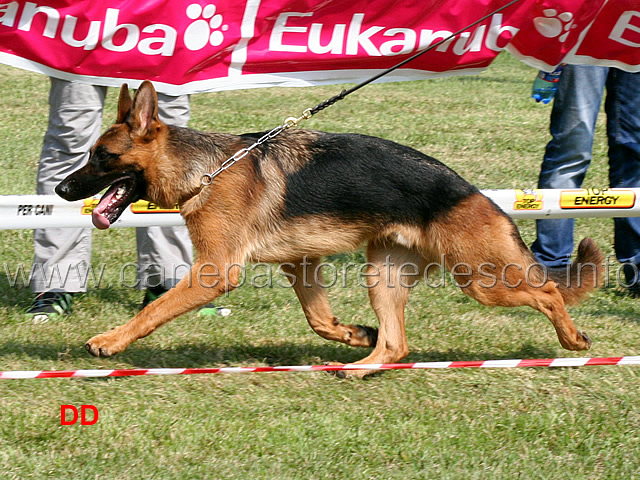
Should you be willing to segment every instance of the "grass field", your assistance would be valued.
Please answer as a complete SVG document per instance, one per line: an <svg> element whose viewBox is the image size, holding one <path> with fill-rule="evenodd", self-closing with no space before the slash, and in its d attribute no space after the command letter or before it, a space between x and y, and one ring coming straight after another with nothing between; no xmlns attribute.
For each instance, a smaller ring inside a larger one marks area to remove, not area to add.
<svg viewBox="0 0 640 480"><path fill-rule="evenodd" d="M636 367L586 367L582 368L392 371L360 381L340 380L323 373L263 374L0 381L0 478L147 479L613 479L640 478L640 370ZM111 359L95 359L82 348L89 337L129 320L138 309L142 293L121 285L117 266L135 261L133 229L94 232L94 267L106 265L103 282L75 301L73 316L35 326L23 313L32 299L28 288L10 286L19 264L30 268L33 250L31 231L0 231L0 370L15 370L284 365L358 360L367 352L324 341L308 328L292 289L243 287L217 303L232 310L232 316L201 318L188 313ZM311 129L367 133L404 143L440 159L481 188L522 188L535 186L547 132L550 107L537 104L528 97L535 71L504 54L480 76L368 86L305 123ZM464 296L450 284L442 288L416 287L406 311L411 352L406 362L429 361L640 355L640 302L627 297L611 286L570 311L579 328L589 333L594 343L590 352L564 352L550 323L531 309L487 309ZM0 195L34 193L37 162L47 118L48 78L0 66ZM192 128L233 132L265 130L339 92L342 86L241 91L192 96ZM376 324L364 287L335 288L329 293L336 315L348 323ZM611 219L579 219L575 237L592 236L610 256L613 237ZM601 187L608 183L603 115L586 186ZM100 418L94 426L60 426L60 409L63 404L96 406ZM111 90L104 119L108 124L115 116L116 91ZM526 243L534 241L534 222L519 221ZM361 259L359 253L331 258L336 265Z"/></svg>

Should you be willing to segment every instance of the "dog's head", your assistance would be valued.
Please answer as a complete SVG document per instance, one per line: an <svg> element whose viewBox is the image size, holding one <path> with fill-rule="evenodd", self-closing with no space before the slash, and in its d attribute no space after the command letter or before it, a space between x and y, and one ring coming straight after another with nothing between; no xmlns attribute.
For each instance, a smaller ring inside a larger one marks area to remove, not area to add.
<svg viewBox="0 0 640 480"><path fill-rule="evenodd" d="M154 88L150 82L146 81L141 84L132 101L127 84L122 85L119 98L117 122L102 135L90 151L90 156L87 164L63 180L55 189L56 193L68 201L80 200L96 194L105 188L109 187L91 216L93 223L99 229L109 228L132 202L146 198L147 192L147 181L145 177L145 170L152 160L154 151L158 148L157 141L160 133L167 126L158 119L158 108L157 95Z"/></svg>

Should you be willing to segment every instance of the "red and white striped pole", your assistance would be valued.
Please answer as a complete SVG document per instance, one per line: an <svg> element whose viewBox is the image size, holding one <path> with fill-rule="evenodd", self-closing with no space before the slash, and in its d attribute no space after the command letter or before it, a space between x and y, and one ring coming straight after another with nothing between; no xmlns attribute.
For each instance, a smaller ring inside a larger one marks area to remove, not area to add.
<svg viewBox="0 0 640 480"><path fill-rule="evenodd" d="M296 372L326 371L331 372L354 370L402 370L409 369L414 370L437 369L466 368L514 368L537 367L570 367L620 365L640 365L640 356L626 356L620 357L533 359L492 360L478 361L456 361L378 364L315 365L287 366L235 367L193 368L160 368L138 369L53 370L47 371L0 371L0 379L78 378L138 376L157 375L175 375L253 373Z"/></svg>

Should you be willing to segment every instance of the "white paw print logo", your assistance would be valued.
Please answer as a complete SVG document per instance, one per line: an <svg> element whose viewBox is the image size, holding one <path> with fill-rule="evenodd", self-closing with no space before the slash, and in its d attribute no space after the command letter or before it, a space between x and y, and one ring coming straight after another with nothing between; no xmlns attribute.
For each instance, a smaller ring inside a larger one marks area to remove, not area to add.
<svg viewBox="0 0 640 480"><path fill-rule="evenodd" d="M188 6L186 11L187 17L194 21L186 28L184 36L184 43L187 49L194 51L204 48L208 43L216 47L221 45L224 40L224 32L228 30L229 26L223 23L223 16L220 14L216 14L216 6L213 4L208 4L204 7L198 4L192 4Z"/></svg>
<svg viewBox="0 0 640 480"><path fill-rule="evenodd" d="M568 37L570 30L576 26L573 23L574 18L572 13L568 12L559 13L554 9L547 9L543 11L544 17L538 17L534 19L534 25L537 31L543 36L547 38L553 38L558 37L559 42L564 42Z"/></svg>

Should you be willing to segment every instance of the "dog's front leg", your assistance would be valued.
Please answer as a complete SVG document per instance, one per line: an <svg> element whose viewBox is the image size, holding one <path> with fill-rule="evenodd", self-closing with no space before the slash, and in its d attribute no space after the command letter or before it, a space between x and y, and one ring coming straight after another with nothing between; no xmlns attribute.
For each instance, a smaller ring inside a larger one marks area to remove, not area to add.
<svg viewBox="0 0 640 480"><path fill-rule="evenodd" d="M145 308L129 322L110 331L96 336L90 339L85 346L90 354L100 357L108 357L124 351L131 343L150 334L157 328L184 313L206 304L223 293L231 290L238 285L239 267L222 271L215 264L198 262L192 268L189 274L185 277L173 288Z"/></svg>
<svg viewBox="0 0 640 480"><path fill-rule="evenodd" d="M376 328L360 325L344 325L332 314L327 295L327 289L319 283L318 276L322 261L318 258L297 261L293 264L283 264L282 269L287 275L297 295L309 324L314 331L323 338L340 342L353 346L366 347L375 346L378 332Z"/></svg>

